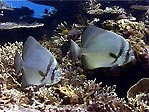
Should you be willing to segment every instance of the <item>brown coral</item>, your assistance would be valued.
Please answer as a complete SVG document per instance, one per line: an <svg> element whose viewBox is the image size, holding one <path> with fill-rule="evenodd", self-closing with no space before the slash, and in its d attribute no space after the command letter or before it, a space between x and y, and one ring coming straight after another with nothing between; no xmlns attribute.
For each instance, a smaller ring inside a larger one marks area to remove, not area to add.
<svg viewBox="0 0 149 112"><path fill-rule="evenodd" d="M143 78L140 80L135 84L131 87L130 88L127 93L127 97L129 102L134 109L135 107L135 110L138 110L144 112L145 110L149 110L149 102L148 97L149 99L149 92L148 94L149 90L149 85L148 87L149 83L149 78Z"/></svg>
<svg viewBox="0 0 149 112"><path fill-rule="evenodd" d="M112 111L119 112L127 112L131 110L129 106L128 106L124 100L125 99L118 98L114 91L116 89L114 89L115 87L114 86L112 87L103 88L100 92L101 92L100 94L96 94L95 97L95 99L93 101L89 102L88 106L88 110L94 112L114 112Z"/></svg>

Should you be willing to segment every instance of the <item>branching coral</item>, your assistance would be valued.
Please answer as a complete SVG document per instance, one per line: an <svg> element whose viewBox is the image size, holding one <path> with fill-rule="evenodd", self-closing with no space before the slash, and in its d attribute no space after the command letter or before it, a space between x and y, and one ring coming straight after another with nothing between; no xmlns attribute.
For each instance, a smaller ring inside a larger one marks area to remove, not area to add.
<svg viewBox="0 0 149 112"><path fill-rule="evenodd" d="M91 14L98 15L103 14L103 10L101 9L100 8L101 4L99 2L98 4L96 0L90 0L90 1L86 3L86 9L87 13L93 15Z"/></svg>
<svg viewBox="0 0 149 112"><path fill-rule="evenodd" d="M149 93L145 94L147 93L141 93L135 96L137 97L133 99L130 99L130 103L132 107L133 108L135 109L133 110L144 112L149 110L149 99L148 101L149 97Z"/></svg>
<svg viewBox="0 0 149 112"><path fill-rule="evenodd" d="M94 80L89 81L86 83L84 83L84 85L80 87L79 88L79 92L81 92L77 94L80 94L81 98L82 96L82 101L85 103L91 102L89 101L93 98L91 97L96 97L94 96L95 94L95 93L101 89L100 85L101 85L101 83L99 84L95 84L95 80L93 81Z"/></svg>
<svg viewBox="0 0 149 112"><path fill-rule="evenodd" d="M104 13L110 13L113 14L111 13L120 14L125 14L126 13L123 8L121 8L118 6L115 6L111 7L106 7L106 10L105 8Z"/></svg>
<svg viewBox="0 0 149 112"><path fill-rule="evenodd" d="M8 87L6 88L11 88L11 86L19 86L19 85L16 80L13 76L15 75L14 66L13 67L14 63L14 58L15 52L18 48L18 50L21 49L22 49L22 44L24 43L20 42L17 42L12 44L10 43L6 44L0 48L2 50L0 51L1 57L0 63L1 69L1 75L3 78L3 84L7 84L3 86L7 87L6 86Z"/></svg>
<svg viewBox="0 0 149 112"><path fill-rule="evenodd" d="M122 33L120 34L124 35L124 37L128 38L129 35L131 35L131 31L138 31L141 35L140 39L143 39L145 34L145 32L147 29L145 28L145 24L131 21L128 19L124 19L120 20L108 20L104 21L103 26L104 28L112 30L117 33Z"/></svg>
<svg viewBox="0 0 149 112"><path fill-rule="evenodd" d="M11 44L12 43L4 44L6 45L0 47L1 51L0 49L1 58L0 63L1 68L0 79L0 84L1 90L0 97L0 101L2 105L0 106L10 106L10 104L15 104L20 105L27 104L28 100L29 101L27 97L25 97L25 94L20 91L19 91L15 88L20 88L20 84L17 80L18 77L19 79L19 76L16 76L13 65L14 64L14 60L15 50L20 49L22 49L22 42L18 42Z"/></svg>
<svg viewBox="0 0 149 112"><path fill-rule="evenodd" d="M102 112L114 112L112 111L119 112L127 112L131 110L124 100L125 99L122 99L118 98L115 92L114 93L115 88L114 90L115 87L114 86L112 87L103 88L100 92L99 90L100 94L97 92L93 101L89 102L88 107L88 111L90 111L97 112L95 111Z"/></svg>
<svg viewBox="0 0 149 112"><path fill-rule="evenodd" d="M99 3L95 0L89 0L91 1L87 2L84 9L86 12L87 13L91 15L95 15L93 16L97 17L97 19L109 18L110 19L111 18L112 20L115 15L115 19L118 15L122 14L126 14L125 10L124 9L119 7L120 6L106 7L105 9L101 8L101 4Z"/></svg>

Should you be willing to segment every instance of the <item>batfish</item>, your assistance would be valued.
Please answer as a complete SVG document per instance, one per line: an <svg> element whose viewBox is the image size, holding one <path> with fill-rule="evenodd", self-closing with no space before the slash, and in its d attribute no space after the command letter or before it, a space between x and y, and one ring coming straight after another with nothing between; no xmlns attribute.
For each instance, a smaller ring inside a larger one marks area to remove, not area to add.
<svg viewBox="0 0 149 112"><path fill-rule="evenodd" d="M134 55L133 51L128 42L128 41L121 36L113 32L105 30L101 28L99 28L93 25L89 25L84 32L82 37L81 40L81 47L79 47L72 39L71 42L71 50L72 60L74 63L76 59L80 56L81 56L81 61L84 69L88 70L102 67L106 67L121 66L132 61L134 59Z"/></svg>
<svg viewBox="0 0 149 112"><path fill-rule="evenodd" d="M26 41L23 47L23 55L22 53L23 60L17 50L16 52L15 59L15 69L16 73L22 72L22 86L25 87L31 85L52 85L58 83L60 80L61 73L59 68L57 68L57 62L56 60L49 50L41 46L34 38L30 36Z"/></svg>

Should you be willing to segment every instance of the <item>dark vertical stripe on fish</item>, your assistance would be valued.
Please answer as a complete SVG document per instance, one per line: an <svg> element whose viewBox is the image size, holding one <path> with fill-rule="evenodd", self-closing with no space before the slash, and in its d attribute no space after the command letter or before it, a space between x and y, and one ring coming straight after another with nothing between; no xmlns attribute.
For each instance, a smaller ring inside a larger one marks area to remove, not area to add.
<svg viewBox="0 0 149 112"><path fill-rule="evenodd" d="M112 63L112 64L115 63L122 54L124 51L124 46L125 48L123 40L121 40L121 46L119 52L117 56L114 54L116 57L115 59ZM112 52L111 54L113 54ZM110 56L111 56L111 55L110 54Z"/></svg>
<svg viewBox="0 0 149 112"><path fill-rule="evenodd" d="M123 64L123 65L127 63L129 59L130 55L130 53L131 47L129 43L129 49L127 51L124 63Z"/></svg>

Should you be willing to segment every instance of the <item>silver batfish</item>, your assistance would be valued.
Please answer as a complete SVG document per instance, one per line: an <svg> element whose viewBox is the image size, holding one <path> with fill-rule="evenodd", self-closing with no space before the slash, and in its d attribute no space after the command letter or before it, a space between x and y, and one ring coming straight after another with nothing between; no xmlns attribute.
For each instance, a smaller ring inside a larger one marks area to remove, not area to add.
<svg viewBox="0 0 149 112"><path fill-rule="evenodd" d="M22 86L25 87L31 85L44 85L44 84L48 85L52 85L58 83L60 80L61 72L59 71L61 70L56 67L57 66L57 62L53 55L52 55L50 51L40 45L34 38L30 36L26 41L23 48L23 55L22 53L23 60L20 55L16 50L15 61L15 67L16 73L18 73L22 71L23 75L22 76Z"/></svg>
<svg viewBox="0 0 149 112"><path fill-rule="evenodd" d="M133 60L134 58L134 54L131 48L129 43L121 36L113 32L102 29L97 27L93 25L89 25L84 32L81 41L81 47L79 47L72 39L71 42L71 51L72 59L73 63L80 55L81 57L81 59L84 69L88 70L102 67L106 67L121 66Z"/></svg>

